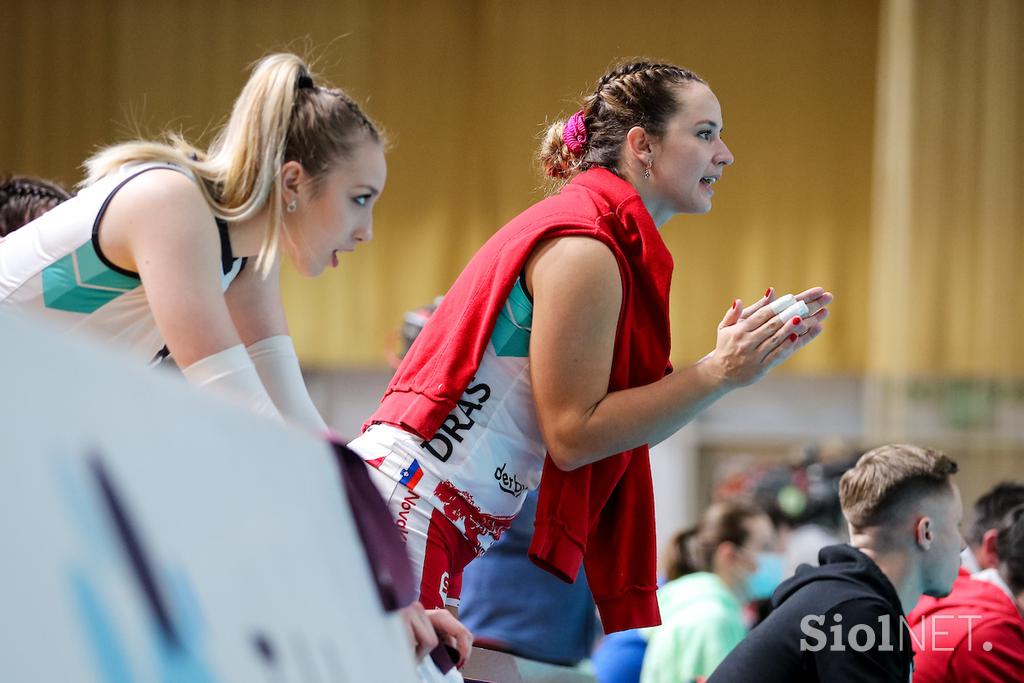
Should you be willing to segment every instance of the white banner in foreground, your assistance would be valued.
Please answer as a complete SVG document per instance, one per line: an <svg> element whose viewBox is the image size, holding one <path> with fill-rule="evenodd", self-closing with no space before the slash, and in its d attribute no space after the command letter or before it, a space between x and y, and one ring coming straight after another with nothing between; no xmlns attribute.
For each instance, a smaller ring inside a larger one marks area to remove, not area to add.
<svg viewBox="0 0 1024 683"><path fill-rule="evenodd" d="M0 316L0 378L0 680L10 683L61 681L75 683L255 683L400 682L416 680L410 646L402 625L381 607L328 445L200 394L175 378L128 366L105 350L65 338L27 321Z"/></svg>

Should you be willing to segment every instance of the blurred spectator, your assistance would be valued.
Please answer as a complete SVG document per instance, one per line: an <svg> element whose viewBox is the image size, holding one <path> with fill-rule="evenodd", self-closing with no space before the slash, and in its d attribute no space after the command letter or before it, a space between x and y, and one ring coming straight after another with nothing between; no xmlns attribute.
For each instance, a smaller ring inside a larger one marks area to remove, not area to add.
<svg viewBox="0 0 1024 683"><path fill-rule="evenodd" d="M815 446L806 449L799 465L785 463L767 467L747 469L743 481L730 481L727 488L735 495L750 498L769 514L784 537L783 578L791 577L800 564L817 565L820 548L846 541L846 532L839 499L839 482L843 474L853 466L860 453Z"/></svg>
<svg viewBox="0 0 1024 683"><path fill-rule="evenodd" d="M70 194L60 186L50 181L28 176L14 176L0 180L0 239L37 218L62 202L70 198Z"/></svg>
<svg viewBox="0 0 1024 683"><path fill-rule="evenodd" d="M831 446L813 446L804 449L800 463L762 463L758 466L746 467L717 486L713 494L714 499L749 498L770 516L779 534L783 579L790 577L801 564L817 565L819 549L848 540L839 500L839 479L853 465L860 453L850 454L846 448ZM772 608L769 594L750 601L746 611L748 627L752 628L768 616Z"/></svg>
<svg viewBox="0 0 1024 683"><path fill-rule="evenodd" d="M593 669L599 683L639 683L644 657L647 647L647 639L640 629L632 629L605 635L592 656Z"/></svg>
<svg viewBox="0 0 1024 683"><path fill-rule="evenodd" d="M987 567L972 575L963 564L949 596L942 598L923 597L908 617L915 654L914 683L951 683L955 681L970 681L974 683L998 683L1024 680L1024 530L1024 485L1006 482L998 485L980 498L973 507L967 540L977 551L977 556Z"/></svg>
<svg viewBox="0 0 1024 683"><path fill-rule="evenodd" d="M976 573L997 566L996 548L996 527L1005 515L1013 508L1024 503L1024 483L1008 481L999 483L977 500L971 511L964 536L968 546L962 553L963 564L970 573Z"/></svg>
<svg viewBox="0 0 1024 683"><path fill-rule="evenodd" d="M405 313L400 328L393 333L388 345L388 362L396 370L429 318L443 299L443 296L439 295L431 303Z"/></svg>
<svg viewBox="0 0 1024 683"><path fill-rule="evenodd" d="M779 586L772 596L774 609L720 664L708 681L712 683L771 683L863 681L906 683L912 678L913 658L903 617L923 594L946 595L950 591L957 572L962 541L958 530L963 514L959 491L952 477L958 470L957 464L940 451L906 444L891 444L874 449L862 456L840 481L841 506L850 528L851 544L828 546L819 552L819 567L801 566L793 577ZM818 627L827 628L832 638L830 645Z"/></svg>
<svg viewBox="0 0 1024 683"><path fill-rule="evenodd" d="M669 580L658 592L663 624L650 630L650 639L644 659L641 679L642 683L683 683L710 675L722 660L747 635L742 614L743 604L748 600L769 596L781 580L781 558L773 553L775 546L775 529L768 515L758 508L738 502L722 501L710 506L695 528L681 533L675 539L667 573Z"/></svg>

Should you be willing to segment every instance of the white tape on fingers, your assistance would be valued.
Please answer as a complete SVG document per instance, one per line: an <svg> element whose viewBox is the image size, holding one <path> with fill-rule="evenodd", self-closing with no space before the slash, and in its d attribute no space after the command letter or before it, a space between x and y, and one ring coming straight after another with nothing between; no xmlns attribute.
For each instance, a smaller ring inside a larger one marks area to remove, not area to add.
<svg viewBox="0 0 1024 683"><path fill-rule="evenodd" d="M789 307L782 312L779 316L783 323L791 319L795 316L806 317L809 311L806 303L800 300L797 300Z"/></svg>
<svg viewBox="0 0 1024 683"><path fill-rule="evenodd" d="M781 313L794 304L796 300L793 294L787 294L769 304L769 308L777 315Z"/></svg>

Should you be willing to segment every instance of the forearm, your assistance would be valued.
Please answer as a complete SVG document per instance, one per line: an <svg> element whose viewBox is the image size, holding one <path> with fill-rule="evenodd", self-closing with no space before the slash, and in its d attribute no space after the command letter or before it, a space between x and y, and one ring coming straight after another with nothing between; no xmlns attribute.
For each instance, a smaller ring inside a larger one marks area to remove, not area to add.
<svg viewBox="0 0 1024 683"><path fill-rule="evenodd" d="M831 295L816 287L798 296L808 303L808 323L798 316L783 320L770 308L771 290L755 305L743 310L741 301L735 299L718 326L715 350L699 362L645 386L610 392L607 385L615 362L623 295L617 262L609 250L593 239L568 237L555 240L533 257L532 284L534 303L529 354L534 403L543 438L556 465L567 471L642 445L660 442L692 420L697 414L734 387L750 385L819 334Z"/></svg>
<svg viewBox="0 0 1024 683"><path fill-rule="evenodd" d="M275 335L250 344L247 349L261 381L277 408L285 418L316 433L321 434L327 431L327 426L308 394L291 338L286 335Z"/></svg>
<svg viewBox="0 0 1024 683"><path fill-rule="evenodd" d="M646 444L656 444L672 435L732 388L713 371L713 362L709 356L695 364L672 373L651 384L609 393L589 410L578 416L566 416L560 425L546 435L552 457L560 468L568 470L591 464L612 455Z"/></svg>
<svg viewBox="0 0 1024 683"><path fill-rule="evenodd" d="M202 359L182 369L182 374L191 385L215 392L249 409L258 414L280 420L281 416L260 380L256 369L244 347L240 344Z"/></svg>

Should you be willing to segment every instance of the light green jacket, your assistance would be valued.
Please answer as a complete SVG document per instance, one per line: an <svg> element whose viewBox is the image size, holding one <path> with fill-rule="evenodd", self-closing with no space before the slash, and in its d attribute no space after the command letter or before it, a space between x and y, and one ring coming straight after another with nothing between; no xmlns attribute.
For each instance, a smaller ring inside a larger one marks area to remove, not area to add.
<svg viewBox="0 0 1024 683"><path fill-rule="evenodd" d="M747 631L741 620L741 605L722 580L713 573L701 572L681 577L666 584L657 593L663 624L646 631L649 641L642 666L641 683L684 683L700 676L709 676L730 651L745 637Z"/></svg>

